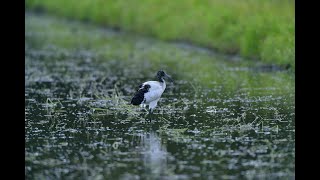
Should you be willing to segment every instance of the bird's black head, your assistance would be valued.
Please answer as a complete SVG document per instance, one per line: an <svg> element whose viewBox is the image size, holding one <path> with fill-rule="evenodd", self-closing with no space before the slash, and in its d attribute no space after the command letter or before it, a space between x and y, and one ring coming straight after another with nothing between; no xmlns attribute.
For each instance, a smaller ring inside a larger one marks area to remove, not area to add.
<svg viewBox="0 0 320 180"><path fill-rule="evenodd" d="M157 78L160 78L165 77L165 73L166 74L163 70L159 70L157 73Z"/></svg>
<svg viewBox="0 0 320 180"><path fill-rule="evenodd" d="M170 76L163 71L164 70L159 70L157 73L156 78L157 76L158 81L163 82L164 77L165 78L168 78L172 83L173 81Z"/></svg>

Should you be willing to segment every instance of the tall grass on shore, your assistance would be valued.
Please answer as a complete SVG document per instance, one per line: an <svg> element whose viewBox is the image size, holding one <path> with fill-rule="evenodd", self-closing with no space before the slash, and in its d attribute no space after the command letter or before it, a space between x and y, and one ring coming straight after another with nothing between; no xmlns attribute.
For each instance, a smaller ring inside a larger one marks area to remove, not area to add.
<svg viewBox="0 0 320 180"><path fill-rule="evenodd" d="M260 93L254 89L273 87L277 87L277 91L272 91L272 93L288 93L294 91L294 81L295 77L285 71L275 72L271 73L263 71L257 63L249 61L228 61L218 56L214 56L207 52L191 48L182 47L174 43L170 43L134 35L127 33L119 33L76 21L70 21L62 18L49 16L36 16L27 14L26 21L26 33L25 35L26 55L37 58L43 56L47 57L49 63L55 60L65 61L82 58L88 58L98 62L102 65L107 63L116 62L116 66L111 68L117 68L124 69L122 74L118 75L126 77L126 81L135 81L135 77L140 77L139 84L146 77L154 78L154 73L161 68L166 70L176 80L187 80L192 91L194 91L195 96L199 94L199 87L212 87L221 86L224 92L230 92L237 91L242 88L246 88L254 93ZM107 76L104 72L103 76Z"/></svg>
<svg viewBox="0 0 320 180"><path fill-rule="evenodd" d="M268 63L282 65L291 65L293 68L295 64L295 22L294 1L290 0L262 0L258 1L252 0L245 0L241 1L233 0L206 0L202 1L190 0L132 0L128 1L122 0L113 1L109 0L80 0L82 1L70 0L66 1L60 0L26 0L26 9L41 8L53 13L68 17L90 21L96 23L156 37L165 40L181 40L208 47L217 49L222 52L229 53L238 53L243 56L261 60Z"/></svg>

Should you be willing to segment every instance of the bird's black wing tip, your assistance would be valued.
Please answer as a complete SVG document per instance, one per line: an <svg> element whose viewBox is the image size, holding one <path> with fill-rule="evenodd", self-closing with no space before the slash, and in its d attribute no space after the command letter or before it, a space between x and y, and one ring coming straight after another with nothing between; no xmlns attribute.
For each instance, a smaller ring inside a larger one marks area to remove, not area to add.
<svg viewBox="0 0 320 180"><path fill-rule="evenodd" d="M139 86L140 88L136 93L132 99L130 104L135 105L140 105L144 100L144 94L148 92L151 86L148 84L142 84Z"/></svg>
<svg viewBox="0 0 320 180"><path fill-rule="evenodd" d="M139 105L143 102L144 98L144 92L140 91L138 91L132 99L131 102L132 105Z"/></svg>
<svg viewBox="0 0 320 180"><path fill-rule="evenodd" d="M131 102L130 103L130 104L135 105L140 105L142 101L137 98L133 98Z"/></svg>

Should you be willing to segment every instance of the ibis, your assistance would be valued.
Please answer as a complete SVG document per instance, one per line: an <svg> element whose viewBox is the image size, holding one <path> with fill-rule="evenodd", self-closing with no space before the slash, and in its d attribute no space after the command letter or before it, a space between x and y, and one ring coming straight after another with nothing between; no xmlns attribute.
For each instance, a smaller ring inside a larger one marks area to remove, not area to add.
<svg viewBox="0 0 320 180"><path fill-rule="evenodd" d="M173 82L172 78L162 70L160 70L159 72L158 70L156 77L156 81L149 81L142 83L137 91L134 95L131 101L131 104L135 105L139 105L145 108L148 104L148 110L150 115L156 107L159 100L160 100L161 96L165 90L166 86L165 78Z"/></svg>

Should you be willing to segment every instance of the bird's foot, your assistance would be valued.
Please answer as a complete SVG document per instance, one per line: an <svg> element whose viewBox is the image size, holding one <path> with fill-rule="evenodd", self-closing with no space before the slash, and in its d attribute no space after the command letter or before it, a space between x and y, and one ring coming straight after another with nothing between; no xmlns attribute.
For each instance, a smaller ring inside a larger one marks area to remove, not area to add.
<svg viewBox="0 0 320 180"><path fill-rule="evenodd" d="M145 117L146 121L149 121L150 124L152 120L152 117L150 113L146 114Z"/></svg>

